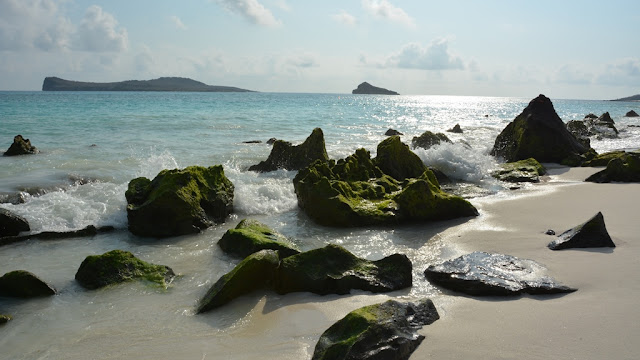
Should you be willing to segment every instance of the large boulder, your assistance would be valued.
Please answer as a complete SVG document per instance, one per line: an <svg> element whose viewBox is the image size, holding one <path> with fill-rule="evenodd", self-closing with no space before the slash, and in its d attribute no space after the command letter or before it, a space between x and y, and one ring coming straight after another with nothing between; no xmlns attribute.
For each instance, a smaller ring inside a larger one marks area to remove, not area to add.
<svg viewBox="0 0 640 360"><path fill-rule="evenodd" d="M222 222L233 211L233 198L234 186L226 176L221 165L206 168L201 166L191 166L184 169L163 170L152 181L144 177L133 179L129 184L125 195L128 203L127 212L130 232L140 236L165 237L196 233L210 226L215 222Z"/></svg>
<svg viewBox="0 0 640 360"><path fill-rule="evenodd" d="M21 216L14 213L4 208L0 208L0 237L13 236L17 236L21 232L30 231L30 227L28 221Z"/></svg>
<svg viewBox="0 0 640 360"><path fill-rule="evenodd" d="M633 110L628 111L625 115L625 117L639 117L640 115L636 112Z"/></svg>
<svg viewBox="0 0 640 360"><path fill-rule="evenodd" d="M531 182L536 183L540 181L538 176L546 175L546 168L533 158L528 159L522 160L515 162L500 164L500 168L492 173L493 177L506 182Z"/></svg>
<svg viewBox="0 0 640 360"><path fill-rule="evenodd" d="M4 156L13 156L20 155L35 154L39 152L36 147L32 146L29 139L24 139L22 135L16 135L12 144L4 154Z"/></svg>
<svg viewBox="0 0 640 360"><path fill-rule="evenodd" d="M560 284L545 274L545 268L534 261L501 254L492 254L484 252L475 252L435 265L430 265L425 271L425 275L430 282L452 290L472 295L486 296L499 295L517 295L522 293L537 294L551 294L572 292L577 290Z"/></svg>
<svg viewBox="0 0 640 360"><path fill-rule="evenodd" d="M611 159L607 164L605 169L590 176L584 181L600 183L617 182L640 182L640 152L627 152Z"/></svg>
<svg viewBox="0 0 640 360"><path fill-rule="evenodd" d="M249 171L265 172L274 171L278 169L293 170L298 170L307 166L317 160L325 162L328 161L323 133L320 128L315 128L307 139L302 144L294 146L289 142L281 140L276 140L273 144L272 150L267 160L263 161L258 164L249 167Z"/></svg>
<svg viewBox="0 0 640 360"><path fill-rule="evenodd" d="M348 294L351 289L365 290L377 293L382 292L388 292L412 286L412 263L404 254L394 254L377 261L371 261L357 257L342 247L330 244L322 248L309 251L283 259L278 268L274 286L276 291L281 294L306 291L318 294Z"/></svg>
<svg viewBox="0 0 640 360"><path fill-rule="evenodd" d="M40 279L37 276L30 272L22 270L18 270L5 273L0 279L0 296L27 298L39 297L55 295L56 291L53 287Z"/></svg>
<svg viewBox="0 0 640 360"><path fill-rule="evenodd" d="M421 343L425 337L416 332L425 325L429 325L439 319L439 315L431 299L425 299L415 303L401 303L394 300L389 300L383 303L362 307L351 312L330 327L322 334L315 347L312 360L369 360L373 359L396 360L406 360Z"/></svg>
<svg viewBox="0 0 640 360"><path fill-rule="evenodd" d="M572 248L586 248L609 247L616 247L607 231L602 213L598 212L595 216L586 222L566 231L560 235L555 240L548 244L548 247L552 250L558 250Z"/></svg>
<svg viewBox="0 0 640 360"><path fill-rule="evenodd" d="M419 157L409 149L409 147L401 141L400 136L391 136L379 143L377 147L377 155L373 162L384 173L399 181L403 181L408 178L418 178L424 173L427 168Z"/></svg>
<svg viewBox="0 0 640 360"><path fill-rule="evenodd" d="M273 250L262 250L248 256L242 261L231 271L220 278L207 292L198 304L197 313L202 313L219 307L238 297L262 288L271 288L275 273L280 261L278 253Z"/></svg>
<svg viewBox="0 0 640 360"><path fill-rule="evenodd" d="M441 133L434 133L430 131L426 131L419 136L412 138L412 148L419 148L428 149L443 142L452 143L452 142L445 134Z"/></svg>
<svg viewBox="0 0 640 360"><path fill-rule="evenodd" d="M145 280L166 288L176 275L169 266L151 264L136 258L131 252L120 250L113 250L101 255L94 255L86 257L77 271L75 277L76 281L82 286L88 289L96 289L110 285L138 279Z"/></svg>
<svg viewBox="0 0 640 360"><path fill-rule="evenodd" d="M498 136L491 151L491 155L501 157L510 162L532 158L540 162L552 162L575 166L582 162L580 155L586 153L589 149L579 142L567 129L564 123L557 114L550 99L543 95L539 96L531 101L528 105Z"/></svg>
<svg viewBox="0 0 640 360"><path fill-rule="evenodd" d="M623 157L627 153L621 150L619 151L613 151L597 155L582 164L583 167L595 167L606 166L610 161L614 159Z"/></svg>
<svg viewBox="0 0 640 360"><path fill-rule="evenodd" d="M300 253L296 246L283 235L272 229L266 225L255 220L244 219L233 229L227 230L218 243L222 250L237 257L244 258L255 252L266 249L277 250L282 258Z"/></svg>

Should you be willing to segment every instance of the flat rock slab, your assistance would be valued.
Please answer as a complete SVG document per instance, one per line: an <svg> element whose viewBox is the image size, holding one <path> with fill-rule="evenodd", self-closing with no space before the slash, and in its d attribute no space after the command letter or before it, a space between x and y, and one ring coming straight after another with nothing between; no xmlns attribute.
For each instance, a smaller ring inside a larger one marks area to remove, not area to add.
<svg viewBox="0 0 640 360"><path fill-rule="evenodd" d="M431 265L425 271L425 275L429 281L448 289L465 293L471 295L487 296L496 295L517 295L522 293L537 294L546 294L567 293L576 291L577 289L567 287L546 276L546 268L533 260L521 259L509 255L481 252L475 252L435 265Z"/></svg>
<svg viewBox="0 0 640 360"><path fill-rule="evenodd" d="M558 238L554 240L547 245L551 250L558 250L572 248L588 248L611 247L616 247L607 231L602 213L598 212L596 215L586 222L566 231L558 236Z"/></svg>

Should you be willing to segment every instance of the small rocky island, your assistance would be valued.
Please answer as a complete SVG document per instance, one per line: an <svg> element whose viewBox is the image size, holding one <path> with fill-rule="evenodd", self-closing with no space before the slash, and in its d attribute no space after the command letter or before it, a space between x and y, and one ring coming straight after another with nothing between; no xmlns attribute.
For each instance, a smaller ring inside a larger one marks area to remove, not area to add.
<svg viewBox="0 0 640 360"><path fill-rule="evenodd" d="M157 79L147 80L130 80L118 82L102 83L72 81L54 77L46 77L43 82L42 91L160 91L183 92L253 92L252 90L248 90L235 87L223 86L216 86L208 85L198 81L187 78L175 77L162 77Z"/></svg>
<svg viewBox="0 0 640 360"><path fill-rule="evenodd" d="M399 95L399 93L387 89L374 86L366 82L364 82L359 85L356 89L352 90L352 94L367 94L388 95Z"/></svg>

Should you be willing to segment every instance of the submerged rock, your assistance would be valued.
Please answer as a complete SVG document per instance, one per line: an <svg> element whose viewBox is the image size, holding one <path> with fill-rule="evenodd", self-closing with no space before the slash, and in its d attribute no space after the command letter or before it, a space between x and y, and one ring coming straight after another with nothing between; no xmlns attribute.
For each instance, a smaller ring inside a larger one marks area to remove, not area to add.
<svg viewBox="0 0 640 360"><path fill-rule="evenodd" d="M419 148L428 149L434 146L438 145L443 142L452 143L452 142L445 134L441 133L434 133L430 131L426 131L419 136L412 139L412 148Z"/></svg>
<svg viewBox="0 0 640 360"><path fill-rule="evenodd" d="M425 275L430 282L452 290L472 295L486 296L497 295L515 295L523 293L536 294L549 294L573 292L577 290L560 284L553 279L545 275L545 268L534 261L501 254L492 254L484 252L474 252L436 265L431 265L425 271Z"/></svg>
<svg viewBox="0 0 640 360"><path fill-rule="evenodd" d="M500 169L492 173L493 177L506 182L531 182L536 183L540 181L538 177L546 174L546 169L539 162L532 158L509 163L501 164Z"/></svg>
<svg viewBox="0 0 640 360"><path fill-rule="evenodd" d="M389 137L378 144L377 149L377 155L373 162L383 173L388 175L399 181L403 181L408 178L418 178L424 173L427 168L422 161L416 154L412 152L406 144L402 143L398 135Z"/></svg>
<svg viewBox="0 0 640 360"><path fill-rule="evenodd" d="M533 158L540 162L547 162L560 163L573 166L578 165L583 161L580 156L590 150L582 144L567 130L566 126L557 114L550 99L543 95L539 96L531 101L528 105L498 136L491 151L491 155L501 157L510 162Z"/></svg>
<svg viewBox="0 0 640 360"><path fill-rule="evenodd" d="M94 255L86 257L77 271L75 278L80 285L88 289L97 289L106 286L136 279L142 279L156 284L165 287L171 282L175 275L172 269L167 266L151 264L136 258L131 252L120 250L113 250L101 255Z"/></svg>
<svg viewBox="0 0 640 360"><path fill-rule="evenodd" d="M614 157L607 163L607 167L603 170L592 175L585 180L588 182L605 183L612 182L640 182L640 152L626 152L618 157Z"/></svg>
<svg viewBox="0 0 640 360"><path fill-rule="evenodd" d="M35 275L30 272L22 270L18 270L5 273L0 279L0 296L24 298L29 298L55 295L56 291L53 287L40 279Z"/></svg>
<svg viewBox="0 0 640 360"><path fill-rule="evenodd" d="M366 82L362 82L364 83L359 84L357 88L353 90L352 89L352 94L363 94L386 95L399 95L397 92L374 86Z"/></svg>
<svg viewBox="0 0 640 360"><path fill-rule="evenodd" d="M93 225L89 225L83 229L59 232L53 231L46 231L38 233L6 237L0 237L0 246L27 240L31 239L50 240L68 239L69 238L94 236L101 233L114 231L116 229L112 226L97 227Z"/></svg>
<svg viewBox="0 0 640 360"><path fill-rule="evenodd" d="M639 117L640 115L636 112L633 110L628 111L625 115L625 117Z"/></svg>
<svg viewBox="0 0 640 360"><path fill-rule="evenodd" d="M255 220L244 219L233 229L229 229L218 242L223 251L238 257L243 258L253 253L266 249L277 250L282 258L300 253L296 246L292 243L285 236L270 228L266 225Z"/></svg>
<svg viewBox="0 0 640 360"><path fill-rule="evenodd" d="M232 211L234 186L226 176L221 165L206 168L201 166L191 166L184 169L163 170L152 181L143 177L132 179L125 194L127 201L127 214L130 232L140 236L165 237L195 233L210 226L215 222L222 222Z"/></svg>
<svg viewBox="0 0 640 360"><path fill-rule="evenodd" d="M7 323L7 322L12 320L11 316L7 315L0 314L0 325Z"/></svg>
<svg viewBox="0 0 640 360"><path fill-rule="evenodd" d="M298 170L307 166L317 160L327 162L328 160L323 133L320 128L315 128L307 139L302 144L294 146L289 142L278 140L274 141L272 150L267 160L263 161L258 164L249 167L249 171L266 172L274 171L278 169L293 170Z"/></svg>
<svg viewBox="0 0 640 360"><path fill-rule="evenodd" d="M32 146L29 139L25 139L20 135L16 135L12 144L4 154L4 156L13 156L20 155L35 154L39 152L36 147Z"/></svg>
<svg viewBox="0 0 640 360"><path fill-rule="evenodd" d="M389 136L399 135L398 136L404 135L404 134L394 129L391 129L391 128L387 130L384 135Z"/></svg>
<svg viewBox="0 0 640 360"><path fill-rule="evenodd" d="M30 231L30 227L28 221L21 216L14 213L4 208L0 208L0 237L12 236L16 236L20 233Z"/></svg>
<svg viewBox="0 0 640 360"><path fill-rule="evenodd" d="M461 125L457 124L452 128L447 130L447 132L456 133L463 133L463 131L460 126Z"/></svg>
<svg viewBox="0 0 640 360"><path fill-rule="evenodd" d="M409 359L414 350L421 344L425 337L416 332L424 326L431 324L439 319L439 315L431 299L425 299L415 303L401 303L394 300L389 300L383 303L362 307L351 312L334 324L322 334L315 347L312 360L330 360L347 359L351 360L368 359L403 360Z"/></svg>
<svg viewBox="0 0 640 360"><path fill-rule="evenodd" d="M552 250L558 250L572 248L586 248L609 247L616 247L607 231L602 213L598 212L595 216L586 222L571 229L570 229L559 235L557 239L548 244L548 247Z"/></svg>

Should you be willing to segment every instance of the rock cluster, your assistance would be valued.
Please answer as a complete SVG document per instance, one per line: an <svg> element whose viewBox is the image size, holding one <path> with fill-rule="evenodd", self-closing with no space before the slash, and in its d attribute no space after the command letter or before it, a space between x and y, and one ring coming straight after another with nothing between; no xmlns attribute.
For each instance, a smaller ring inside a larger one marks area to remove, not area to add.
<svg viewBox="0 0 640 360"><path fill-rule="evenodd" d="M282 140L275 140L270 154L266 160L250 167L249 171L266 172L274 171L278 169L293 170L298 170L307 166L317 160L327 162L328 158L326 151L324 136L321 128L315 128L307 139L302 144L294 146L289 142Z"/></svg>
<svg viewBox="0 0 640 360"><path fill-rule="evenodd" d="M610 160L608 161L605 169L590 176L585 181L598 183L619 182L640 182L640 151L636 151L632 152L625 152L621 153L617 156L612 155Z"/></svg>

